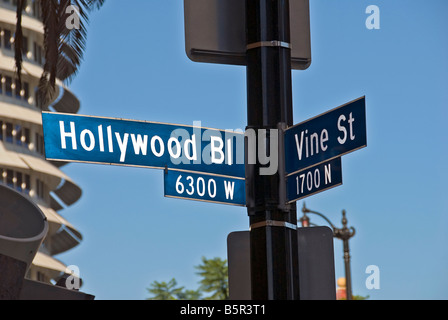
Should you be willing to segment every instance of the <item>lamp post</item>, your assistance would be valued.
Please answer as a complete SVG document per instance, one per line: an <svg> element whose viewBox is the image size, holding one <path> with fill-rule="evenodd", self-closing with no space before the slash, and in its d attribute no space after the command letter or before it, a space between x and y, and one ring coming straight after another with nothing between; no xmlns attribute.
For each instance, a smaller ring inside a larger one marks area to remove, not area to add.
<svg viewBox="0 0 448 320"><path fill-rule="evenodd" d="M339 239L343 241L344 262L345 266L346 285L347 295L347 300L352 300L351 272L350 263L349 243L349 239L355 235L355 229L352 227L348 228L347 225L346 211L344 209L342 212L342 223L343 227L339 228L335 227L331 221L321 213L308 209L304 202L302 210L303 216L299 219L303 227L310 227L310 218L305 214L310 213L315 214L319 216L325 220L329 224L333 230L334 237Z"/></svg>

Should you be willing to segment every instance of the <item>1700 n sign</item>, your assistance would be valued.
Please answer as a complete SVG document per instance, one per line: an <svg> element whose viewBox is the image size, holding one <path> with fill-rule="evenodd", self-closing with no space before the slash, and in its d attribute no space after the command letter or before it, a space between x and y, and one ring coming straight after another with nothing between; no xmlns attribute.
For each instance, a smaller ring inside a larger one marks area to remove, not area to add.
<svg viewBox="0 0 448 320"><path fill-rule="evenodd" d="M342 184L342 179L341 158L335 158L335 159L320 164L288 176L287 181L287 202L291 203L317 193L333 188Z"/></svg>

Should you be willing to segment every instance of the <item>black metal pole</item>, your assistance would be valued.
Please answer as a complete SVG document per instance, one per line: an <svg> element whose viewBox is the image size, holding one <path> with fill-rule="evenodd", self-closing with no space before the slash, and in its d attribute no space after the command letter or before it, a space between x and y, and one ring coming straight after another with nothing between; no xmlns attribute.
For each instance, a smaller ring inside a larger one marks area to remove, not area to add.
<svg viewBox="0 0 448 320"><path fill-rule="evenodd" d="M246 176L247 204L251 227L250 236L251 266L252 300L299 300L297 233L296 229L297 219L295 204L288 207L285 203L285 181L284 154L280 143L274 147L269 144L271 131L293 125L291 71L289 0L246 0L247 62L248 129L253 129L257 137L258 150L264 144L267 148L268 154L278 153L278 171L271 175L260 175L259 169L263 166L256 156L256 163L252 164L247 161L250 156L246 152ZM268 130L263 143L258 143L259 129Z"/></svg>
<svg viewBox="0 0 448 320"><path fill-rule="evenodd" d="M346 290L347 300L352 300L352 287L351 282L352 284L351 278L350 259L349 246L348 239L344 239L343 241L344 259L345 268L346 282Z"/></svg>
<svg viewBox="0 0 448 320"><path fill-rule="evenodd" d="M349 239L355 235L355 230L353 227L349 228L347 226L348 222L346 216L346 212L344 209L342 212L343 217L342 220L343 228L335 230L335 236L343 241L344 260L346 280L346 288L347 300L353 300L352 291L351 268L350 263L350 258Z"/></svg>

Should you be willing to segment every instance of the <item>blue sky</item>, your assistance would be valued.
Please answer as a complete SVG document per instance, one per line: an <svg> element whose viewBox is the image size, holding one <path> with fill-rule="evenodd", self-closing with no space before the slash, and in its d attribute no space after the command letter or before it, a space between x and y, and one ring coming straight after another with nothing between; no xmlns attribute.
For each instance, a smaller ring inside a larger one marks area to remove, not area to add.
<svg viewBox="0 0 448 320"><path fill-rule="evenodd" d="M448 232L448 201L445 194L448 175L446 121L448 117L448 43L445 32L448 28L446 0L337 0L312 0L311 5L312 64L307 71L293 71L294 122L298 123L365 95L367 106L367 147L342 158L343 185L305 199L307 207L325 214L337 226L341 225L341 210L346 209L350 226L356 227L356 236L350 240L352 263L353 293L376 299L448 299ZM199 287L194 266L200 264L202 256L227 258L226 238L230 232L248 230L249 221L245 208L167 198L163 197L163 171L159 170L86 164L69 164L63 170L83 188L83 196L79 202L61 213L82 231L85 239L79 247L57 257L68 265L77 265L85 282L82 290L100 299L144 299L150 296L145 289L154 281L168 281L174 277L180 285L190 289ZM158 1L152 0L110 1L92 16L85 59L78 75L69 87L82 102L80 114L192 125L194 121L202 121L202 126L221 129L244 129L246 125L246 72L245 67L196 63L187 58L184 47L183 2L178 0ZM380 30L366 29L366 7L376 4L380 10ZM366 267L376 264L380 271L380 290L366 289ZM341 241L335 239L335 259L336 277L344 276ZM324 224L322 220L311 216L312 222Z"/></svg>

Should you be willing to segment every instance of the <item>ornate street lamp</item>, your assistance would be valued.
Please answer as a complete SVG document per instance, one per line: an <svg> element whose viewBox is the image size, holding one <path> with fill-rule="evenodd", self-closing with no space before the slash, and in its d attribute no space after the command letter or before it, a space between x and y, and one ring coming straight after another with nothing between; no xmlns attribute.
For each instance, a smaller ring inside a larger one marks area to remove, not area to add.
<svg viewBox="0 0 448 320"><path fill-rule="evenodd" d="M346 284L347 296L347 300L352 300L351 272L350 265L349 239L355 235L355 229L352 227L348 228L347 225L346 211L344 209L342 212L342 228L336 228L330 220L322 214L318 212L306 208L305 202L302 207L303 216L299 219L303 227L310 227L310 218L305 214L310 213L315 214L319 216L325 220L329 224L333 230L334 237L339 239L343 241L344 260L345 268Z"/></svg>

